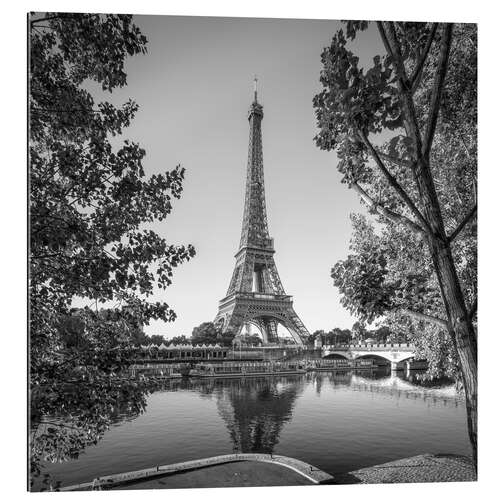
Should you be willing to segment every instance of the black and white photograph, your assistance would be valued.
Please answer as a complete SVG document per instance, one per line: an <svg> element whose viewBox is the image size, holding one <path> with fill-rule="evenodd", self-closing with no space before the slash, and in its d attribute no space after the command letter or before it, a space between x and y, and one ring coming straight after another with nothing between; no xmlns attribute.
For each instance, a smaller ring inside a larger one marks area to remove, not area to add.
<svg viewBox="0 0 500 500"><path fill-rule="evenodd" d="M385 483L477 483L481 461L477 436L489 441L478 422L478 156L478 22L454 14L376 18L358 9L356 18L190 15L81 10L26 10L27 233L27 492L60 492L314 486L329 488L326 495L347 494L361 484L364 498ZM390 495L407 496L401 487Z"/></svg>

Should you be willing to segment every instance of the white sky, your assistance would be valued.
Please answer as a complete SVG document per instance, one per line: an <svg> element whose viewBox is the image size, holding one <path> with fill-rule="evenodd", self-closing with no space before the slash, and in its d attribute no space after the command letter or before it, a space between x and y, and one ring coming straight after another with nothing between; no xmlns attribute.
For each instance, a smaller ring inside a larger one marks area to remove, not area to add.
<svg viewBox="0 0 500 500"><path fill-rule="evenodd" d="M247 111L252 99L254 74L259 77L259 101L264 105L263 135L264 169L269 230L275 242L275 260L286 292L294 296L294 307L309 330L351 327L355 319L340 306L337 291L333 286L330 271L336 261L346 257L350 233L349 213L362 210L356 195L341 183L336 168L336 154L320 151L312 141L316 131L312 99L319 89L320 54L340 25L337 21L313 20L245 19L159 16L136 16L135 21L149 40L147 54L129 59L126 67L128 86L103 97L118 105L132 97L140 106L137 116L123 136L140 143L147 153L143 166L148 174L170 169L179 163L187 169L182 198L175 202L172 214L153 228L171 243L193 243L197 252L196 258L176 269L173 285L153 298L166 301L179 315L174 323L155 322L145 328L147 334L190 335L193 328L204 321L212 321L217 313L218 301L224 297L234 266L242 222L248 141ZM361 37L355 48L365 65L383 48L373 27Z"/></svg>

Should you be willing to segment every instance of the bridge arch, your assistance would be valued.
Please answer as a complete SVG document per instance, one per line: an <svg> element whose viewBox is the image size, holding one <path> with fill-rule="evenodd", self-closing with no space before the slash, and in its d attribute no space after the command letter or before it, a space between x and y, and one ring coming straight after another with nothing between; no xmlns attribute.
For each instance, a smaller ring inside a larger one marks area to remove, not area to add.
<svg viewBox="0 0 500 500"><path fill-rule="evenodd" d="M350 358L347 354L343 354L338 352L339 353L331 353L325 356L324 355L324 359L340 359L351 360L351 356Z"/></svg>
<svg viewBox="0 0 500 500"><path fill-rule="evenodd" d="M398 359L398 363L401 362L409 360L415 358L415 354L413 353L408 353L408 355L403 355Z"/></svg>
<svg viewBox="0 0 500 500"><path fill-rule="evenodd" d="M402 352L398 353L390 352L364 352L360 354L353 353L353 360L362 359L377 358L382 360L386 363L391 366L391 370L398 370L403 368L402 363L409 359L411 359L415 356L413 352Z"/></svg>
<svg viewBox="0 0 500 500"><path fill-rule="evenodd" d="M382 354L374 353L364 353L358 355L354 354L352 358L353 360L364 359L374 359L381 360L388 364L389 364L394 360L388 357L390 356L386 356Z"/></svg>

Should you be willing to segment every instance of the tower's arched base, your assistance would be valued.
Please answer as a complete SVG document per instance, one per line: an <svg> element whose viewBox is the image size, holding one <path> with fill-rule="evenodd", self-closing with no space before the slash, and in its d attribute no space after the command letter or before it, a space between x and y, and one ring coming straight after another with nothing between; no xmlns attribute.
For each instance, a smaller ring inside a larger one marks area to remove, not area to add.
<svg viewBox="0 0 500 500"><path fill-rule="evenodd" d="M307 330L294 310L291 296L254 293L234 293L221 301L219 305L219 311L214 321L215 325L224 333L230 331L238 335L245 324L251 323L257 326L263 335L263 344L269 344L277 341L277 329L279 324L283 325L290 333L296 344L303 345L305 338L308 334Z"/></svg>

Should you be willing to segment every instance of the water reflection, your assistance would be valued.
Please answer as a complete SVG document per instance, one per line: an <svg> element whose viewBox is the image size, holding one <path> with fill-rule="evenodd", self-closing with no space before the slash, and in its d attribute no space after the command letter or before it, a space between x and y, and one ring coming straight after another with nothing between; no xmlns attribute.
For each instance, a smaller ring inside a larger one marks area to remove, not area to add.
<svg viewBox="0 0 500 500"><path fill-rule="evenodd" d="M232 442L234 453L272 453L279 440L279 435L284 424L292 418L295 401L301 395L308 380L303 376L285 376L277 377L241 378L174 379L165 381L162 389L170 392L185 391L196 392L201 399L211 399L215 397L217 409L227 428Z"/></svg>
<svg viewBox="0 0 500 500"><path fill-rule="evenodd" d="M457 405L463 398L462 394L457 394L453 381L449 379L443 379L434 381L422 380L419 373L413 372L392 372L384 368L376 370L357 370L344 371L340 370L328 372L315 372L308 374L319 396L325 379L328 381L330 386L334 388L345 387L355 391L360 391L385 394L394 398L421 399L430 404L440 404L445 405L450 404Z"/></svg>
<svg viewBox="0 0 500 500"><path fill-rule="evenodd" d="M186 391L197 393L201 399L215 399L218 412L227 427L233 446L233 452L248 453L272 453L279 442L280 433L284 425L292 419L295 404L307 385L312 385L318 397L327 386L336 389L346 388L350 391L376 393L398 399L422 400L428 405L457 406L463 398L457 394L452 380L422 381L418 372L393 372L385 367L374 370L336 370L324 372L313 372L303 375L276 377L220 379L215 378L199 379L185 378L166 381L161 389L169 392ZM137 416L122 413L117 421L133 419Z"/></svg>
<svg viewBox="0 0 500 500"><path fill-rule="evenodd" d="M337 389L345 388L352 391L375 393L399 399L422 400L428 405L457 406L462 398L458 395L451 380L422 381L417 372L391 372L390 368L380 368L375 370L335 370L324 372L311 372L305 375L261 378L209 379L179 379L166 382L164 389L170 391L192 391L198 393L201 398L216 399L217 409L227 428L233 445L233 452L248 453L272 453L279 442L280 433L284 425L292 419L295 404L307 385L312 385L317 396L321 396L322 390L328 386Z"/></svg>
<svg viewBox="0 0 500 500"><path fill-rule="evenodd" d="M272 453L279 440L279 436L283 425L291 419L296 399L302 393L304 386L304 378L289 379L282 377L280 378L239 379L232 381L216 392L218 410L228 429L233 445L233 451L243 453Z"/></svg>
<svg viewBox="0 0 500 500"><path fill-rule="evenodd" d="M457 394L451 381L442 381L421 383L415 373L393 372L388 369L383 368L376 370L313 372L305 375L274 378L220 379L182 381L178 387L198 391L202 397L215 397L218 411L225 423L233 444L233 452L248 453L272 453L279 442L279 437L283 426L292 419L295 404L308 384L312 384L319 397L325 382L337 389L343 387L355 391L385 394L393 398L420 399L430 405L458 405Z"/></svg>
<svg viewBox="0 0 500 500"><path fill-rule="evenodd" d="M353 374L351 383L351 387L355 390L359 390L383 393L395 398L417 399L421 399L429 405L441 405L445 406L450 403L456 406L461 396L457 394L454 384L448 380L444 381L440 380L432 382L422 382L417 378L415 373L411 373L398 372L378 378L367 378L366 376L358 374Z"/></svg>

